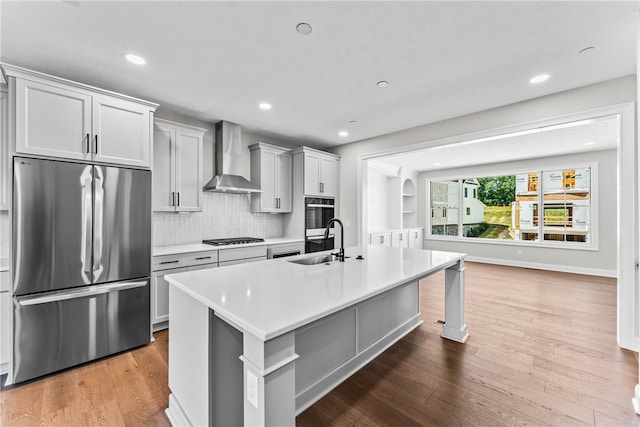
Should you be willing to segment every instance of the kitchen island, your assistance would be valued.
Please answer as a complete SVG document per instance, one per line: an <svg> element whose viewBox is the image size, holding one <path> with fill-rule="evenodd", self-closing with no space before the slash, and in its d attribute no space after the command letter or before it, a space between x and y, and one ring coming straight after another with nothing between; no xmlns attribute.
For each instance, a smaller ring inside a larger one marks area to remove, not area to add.
<svg viewBox="0 0 640 427"><path fill-rule="evenodd" d="M464 318L464 254L377 246L362 247L346 248L346 261L303 265L291 261L315 257L319 254L168 275L170 288L169 386L172 392L166 413L173 425L294 425L296 416L405 335L422 323L419 310L419 279L445 269L446 302L442 337L460 342L468 338Z"/></svg>

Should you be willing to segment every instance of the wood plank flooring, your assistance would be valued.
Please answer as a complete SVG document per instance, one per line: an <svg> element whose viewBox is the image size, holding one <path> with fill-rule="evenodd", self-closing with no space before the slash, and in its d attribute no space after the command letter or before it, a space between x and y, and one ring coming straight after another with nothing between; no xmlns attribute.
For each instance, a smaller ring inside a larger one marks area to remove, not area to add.
<svg viewBox="0 0 640 427"><path fill-rule="evenodd" d="M471 335L465 345L439 338L441 327L433 321L444 318L444 275L440 273L422 281L420 303L424 324L404 338L322 399L297 417L297 426L512 426L523 425L544 426L638 426L640 418L634 414L630 399L638 379L638 363L634 353L619 349L616 343L616 288L614 279L524 269L474 263L466 263L466 321ZM167 366L168 332L155 333L156 341L150 345L21 385L4 388L0 391L0 426L89 426L170 426L164 412L168 403Z"/></svg>

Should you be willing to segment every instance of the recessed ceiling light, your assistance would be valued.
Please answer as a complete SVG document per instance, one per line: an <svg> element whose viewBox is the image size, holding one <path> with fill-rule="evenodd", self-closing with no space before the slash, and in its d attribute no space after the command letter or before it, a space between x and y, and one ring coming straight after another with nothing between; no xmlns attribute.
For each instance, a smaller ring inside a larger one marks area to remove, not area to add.
<svg viewBox="0 0 640 427"><path fill-rule="evenodd" d="M312 28L310 24L306 23L302 22L304 23L300 23L296 26L296 30L299 34L303 35L307 35L311 33L312 32Z"/></svg>
<svg viewBox="0 0 640 427"><path fill-rule="evenodd" d="M143 58L137 55L133 54L126 54L125 57L128 61L134 64L139 65L144 65L146 62L147 61Z"/></svg>
<svg viewBox="0 0 640 427"><path fill-rule="evenodd" d="M377 86L381 88L384 87L388 86L390 82L383 80L377 82Z"/></svg>
<svg viewBox="0 0 640 427"><path fill-rule="evenodd" d="M348 136L349 134L348 132L343 130L344 131L340 131L339 134L339 136L344 137Z"/></svg>
<svg viewBox="0 0 640 427"><path fill-rule="evenodd" d="M530 79L529 83L536 84L541 83L549 79L550 75L546 74L541 74Z"/></svg>
<svg viewBox="0 0 640 427"><path fill-rule="evenodd" d="M265 110L270 110L272 107L273 106L269 103L263 102L258 104L259 108Z"/></svg>

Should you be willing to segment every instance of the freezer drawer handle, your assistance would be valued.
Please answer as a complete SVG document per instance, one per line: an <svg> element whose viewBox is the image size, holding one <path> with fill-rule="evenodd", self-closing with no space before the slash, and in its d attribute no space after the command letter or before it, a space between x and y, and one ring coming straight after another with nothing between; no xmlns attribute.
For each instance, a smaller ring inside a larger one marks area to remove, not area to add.
<svg viewBox="0 0 640 427"><path fill-rule="evenodd" d="M116 283L87 287L80 290L74 290L55 293L38 297L33 297L29 296L16 299L19 305L24 306L28 306L75 299L85 297L89 297L116 291L131 289L146 286L148 281L136 281L134 282Z"/></svg>

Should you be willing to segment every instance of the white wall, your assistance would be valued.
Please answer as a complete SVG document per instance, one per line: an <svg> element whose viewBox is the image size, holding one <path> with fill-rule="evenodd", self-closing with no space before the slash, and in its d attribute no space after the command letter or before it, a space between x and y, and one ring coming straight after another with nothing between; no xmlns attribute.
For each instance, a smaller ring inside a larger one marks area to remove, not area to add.
<svg viewBox="0 0 640 427"><path fill-rule="evenodd" d="M569 168L573 165L594 162L598 163L598 211L599 251L533 247L524 243L516 246L512 245L489 244L476 241L455 242L436 240L426 240L423 248L467 253L471 257L487 259L495 259L516 264L534 264L550 268L561 266L565 269L603 275L615 276L617 267L617 150L608 150L595 152L521 161L420 173L418 180L418 200L419 226L425 226L425 216L426 196L425 179L431 177L454 176L477 177L498 175L500 171L519 170L539 170L547 165L565 165ZM522 250L522 255L518 255L518 250Z"/></svg>
<svg viewBox="0 0 640 427"><path fill-rule="evenodd" d="M393 148L477 132L522 124L628 102L636 101L636 76L627 76L612 80L493 109L397 132L336 147L329 150L342 156L341 163L340 196L341 216L345 224L345 245L357 245L359 225L358 210L358 156L379 152Z"/></svg>

